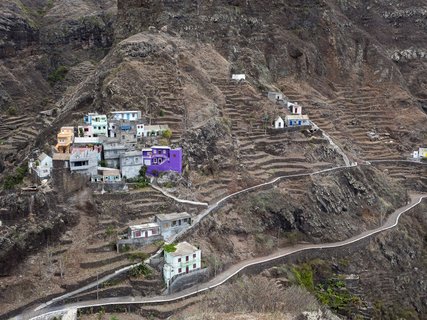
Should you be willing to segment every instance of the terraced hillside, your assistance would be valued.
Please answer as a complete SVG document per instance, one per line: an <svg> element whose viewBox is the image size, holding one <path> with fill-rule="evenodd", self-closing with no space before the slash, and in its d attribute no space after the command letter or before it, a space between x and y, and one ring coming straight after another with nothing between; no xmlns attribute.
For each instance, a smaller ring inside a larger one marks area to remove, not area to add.
<svg viewBox="0 0 427 320"><path fill-rule="evenodd" d="M342 157L333 151L327 140L323 138L320 131L315 136L302 131L284 131L270 132L271 123L276 115L284 113L279 106L272 103L248 82L238 83L225 78L213 78L212 82L217 86L225 98L225 104L220 106L220 114L228 120L231 134L237 155L229 154L235 169L231 172L227 171L221 172L211 180L195 183L194 187L201 196L199 200L208 202L236 191L244 187L267 181L277 176L307 172L317 171L343 163Z"/></svg>
<svg viewBox="0 0 427 320"><path fill-rule="evenodd" d="M426 117L420 109L411 107L411 98L407 93L397 88L389 89L378 86L355 86L333 85L334 90L329 98L316 91L307 92L290 84L283 83L282 87L284 94L294 101L300 102L310 117L320 128L324 130L343 147L349 153L360 159L404 159L409 157L412 150L418 147L425 139L422 134L416 134L418 130L422 129L422 120Z"/></svg>

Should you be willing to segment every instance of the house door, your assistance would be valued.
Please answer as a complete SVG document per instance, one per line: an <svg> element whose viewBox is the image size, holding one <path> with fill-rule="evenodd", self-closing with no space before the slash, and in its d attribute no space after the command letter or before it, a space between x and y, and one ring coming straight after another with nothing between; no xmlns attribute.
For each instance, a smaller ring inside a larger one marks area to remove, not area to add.
<svg viewBox="0 0 427 320"><path fill-rule="evenodd" d="M145 231L145 236L147 239L148 235L148 231Z"/></svg>
<svg viewBox="0 0 427 320"><path fill-rule="evenodd" d="M301 125L301 121L298 121L298 125L300 126Z"/></svg>
<svg viewBox="0 0 427 320"><path fill-rule="evenodd" d="M189 266L187 266L186 269L186 273L189 273Z"/></svg>

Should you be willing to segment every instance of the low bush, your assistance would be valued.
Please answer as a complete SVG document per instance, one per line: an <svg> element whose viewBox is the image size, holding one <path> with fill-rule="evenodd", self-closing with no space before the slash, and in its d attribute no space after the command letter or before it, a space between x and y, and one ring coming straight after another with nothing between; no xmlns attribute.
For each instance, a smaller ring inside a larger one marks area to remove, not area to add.
<svg viewBox="0 0 427 320"><path fill-rule="evenodd" d="M23 166L17 168L15 173L10 175L6 176L3 183L3 188L8 190L13 189L18 185L21 184L28 170L27 166L23 164Z"/></svg>

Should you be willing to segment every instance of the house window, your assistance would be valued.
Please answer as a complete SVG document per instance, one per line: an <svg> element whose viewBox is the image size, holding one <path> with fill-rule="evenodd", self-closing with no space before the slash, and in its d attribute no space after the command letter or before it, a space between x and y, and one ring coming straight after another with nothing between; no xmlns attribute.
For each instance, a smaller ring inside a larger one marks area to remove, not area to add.
<svg viewBox="0 0 427 320"><path fill-rule="evenodd" d="M196 264L193 264L193 269L196 269Z"/></svg>
<svg viewBox="0 0 427 320"><path fill-rule="evenodd" d="M157 158L154 158L153 160L153 164L157 164Z"/></svg>
<svg viewBox="0 0 427 320"><path fill-rule="evenodd" d="M186 262L190 261L189 260L189 256L186 256Z"/></svg>
<svg viewBox="0 0 427 320"><path fill-rule="evenodd" d="M162 159L158 159L158 164L160 165L162 163Z"/></svg>
<svg viewBox="0 0 427 320"><path fill-rule="evenodd" d="M181 273L182 271L182 269L180 268L178 268L178 273Z"/></svg>
<svg viewBox="0 0 427 320"><path fill-rule="evenodd" d="M193 254L193 259L197 258L196 257L196 253Z"/></svg>
<svg viewBox="0 0 427 320"><path fill-rule="evenodd" d="M135 231L134 236L136 238L142 237L141 236L141 231Z"/></svg>
<svg viewBox="0 0 427 320"><path fill-rule="evenodd" d="M181 258L178 258L178 262L181 262Z"/></svg>

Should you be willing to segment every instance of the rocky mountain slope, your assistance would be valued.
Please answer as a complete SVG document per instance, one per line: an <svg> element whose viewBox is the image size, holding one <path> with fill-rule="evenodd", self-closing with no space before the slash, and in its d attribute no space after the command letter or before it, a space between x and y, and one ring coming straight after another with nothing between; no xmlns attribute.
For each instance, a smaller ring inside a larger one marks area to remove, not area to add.
<svg viewBox="0 0 427 320"><path fill-rule="evenodd" d="M357 0L226 1L76 0L5 0L0 3L0 170L0 182L28 158L31 150L37 148L49 152L59 126L75 123L88 111L107 112L120 109L140 109L150 122L170 125L173 132L171 144L183 146L185 154L185 174L170 189L178 196L211 203L225 195L283 174L310 172L343 164L343 160L321 132L313 134L299 132L267 133L265 126L279 110L264 96L267 90L280 90L292 100L300 102L312 120L338 144L352 160L406 158L412 150L427 143L425 104L427 98L426 75L425 28L427 9L423 1L378 0L373 3ZM404 203L408 189L426 191L425 171L391 164L383 172L358 170L322 178L304 179L281 185L279 190L259 194L247 203L236 201L233 208L224 208L234 219L221 221L232 241L222 244L223 231L215 221L207 220L194 239L205 237L212 241L203 243L207 252L224 256L229 262L258 253L281 239L288 244L299 240L318 241L340 239L373 226L390 210ZM116 198L99 200L95 211L89 209L90 228L80 230L76 225L84 223L77 203L60 193L37 194L33 201L30 195L24 194L18 199L19 191L2 191L0 197L2 224L14 232L13 240L19 253L14 260L10 245L3 240L1 274L10 274L14 278L7 282L8 292L17 292L24 286L13 266L32 250L44 249L50 234L55 240L66 228L79 235L85 232L104 232L107 226L123 227L126 223L151 216L160 202L165 205L161 210L175 210L174 206L158 194L150 193L142 200L132 193L118 202ZM246 73L248 81L238 84L229 82L230 73ZM72 243L67 252L83 254L82 244ZM47 294L61 291L62 279L54 283ZM27 291L24 299L29 303L33 293ZM78 274L80 270L77 266L70 274ZM127 212L126 216L119 215L123 207ZM242 239L250 240L241 246ZM260 215L255 220L251 213Z"/></svg>

